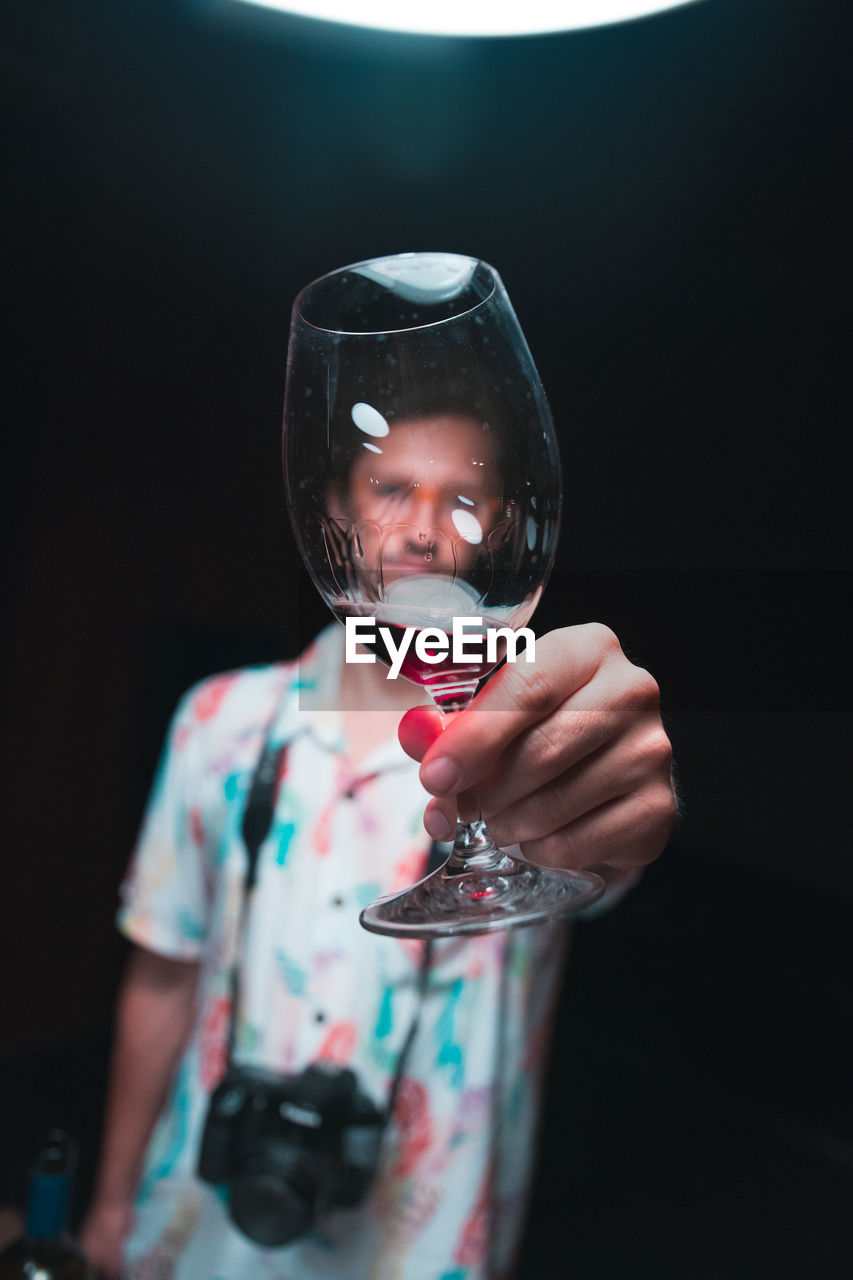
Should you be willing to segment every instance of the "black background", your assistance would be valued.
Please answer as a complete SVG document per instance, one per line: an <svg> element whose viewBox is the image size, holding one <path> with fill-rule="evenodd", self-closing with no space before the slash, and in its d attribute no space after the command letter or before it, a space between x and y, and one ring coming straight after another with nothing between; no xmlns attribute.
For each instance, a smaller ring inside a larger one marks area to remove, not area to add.
<svg viewBox="0 0 853 1280"><path fill-rule="evenodd" d="M325 618L301 573L280 490L279 435L290 300L302 284L334 266L376 254L428 247L480 255L501 271L548 391L563 449L567 502L559 564L538 616L541 628L598 617L616 628L630 656L658 676L687 802L687 820L634 899L580 936L560 1023L530 1258L565 1227L585 1275L835 1276L853 1158L842 1063L849 1065L851 894L849 615L849 56L853 13L846 0L712 0L622 26L550 37L467 41L363 33L221 3L84 1L3 6L5 385L7 603L3 681L4 1037L10 1093L25 1090L7 1125L7 1186L32 1125L64 1109L93 1148L109 1013L122 956L111 927L116 892L167 718L180 689L201 674L240 662L292 654Z"/></svg>

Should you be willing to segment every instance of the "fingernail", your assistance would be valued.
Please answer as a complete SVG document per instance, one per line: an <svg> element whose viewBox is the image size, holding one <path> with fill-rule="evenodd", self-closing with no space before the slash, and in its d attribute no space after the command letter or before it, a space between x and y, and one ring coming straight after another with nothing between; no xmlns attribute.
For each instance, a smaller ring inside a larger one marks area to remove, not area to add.
<svg viewBox="0 0 853 1280"><path fill-rule="evenodd" d="M444 794L453 792L458 783L460 775L459 768L453 760L447 757L440 757L433 760L423 767L420 774L422 784L430 792L436 794Z"/></svg>
<svg viewBox="0 0 853 1280"><path fill-rule="evenodd" d="M440 809L427 809L424 816L424 826L431 838L438 841L448 841L454 834L454 828Z"/></svg>

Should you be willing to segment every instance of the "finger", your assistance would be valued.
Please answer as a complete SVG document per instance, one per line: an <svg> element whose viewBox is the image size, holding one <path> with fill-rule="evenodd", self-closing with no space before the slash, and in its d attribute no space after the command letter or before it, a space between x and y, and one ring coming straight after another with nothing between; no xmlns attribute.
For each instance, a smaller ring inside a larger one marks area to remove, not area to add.
<svg viewBox="0 0 853 1280"><path fill-rule="evenodd" d="M550 632L537 641L536 664L506 664L489 682L472 707L451 717L443 735L427 752L419 772L425 789L438 796L465 790L475 784L522 731L546 719L564 702L589 682L606 660L617 655L625 662L615 635L597 623Z"/></svg>
<svg viewBox="0 0 853 1280"><path fill-rule="evenodd" d="M660 726L657 684L624 660L605 667L576 694L544 720L532 726L509 745L503 755L477 784L476 793L460 796L460 810L465 816L472 805L479 805L487 817L508 807L535 791L552 783L559 789L565 777L591 758L601 758L609 745L637 737L639 732L659 733L667 749L668 742Z"/></svg>
<svg viewBox="0 0 853 1280"><path fill-rule="evenodd" d="M532 862L542 865L571 868L587 867L600 863L622 868L644 866L658 856L666 845L674 821L676 809L674 796L671 788L662 783L609 802L541 840L527 841L522 844L522 853Z"/></svg>
<svg viewBox="0 0 853 1280"><path fill-rule="evenodd" d="M613 660L606 660L590 680L549 715L520 734L477 785L476 792L459 796L460 812L466 818L471 808L480 805L487 818L553 782L557 785L584 760L601 754L608 744L631 738L634 750L647 738L660 740L661 751L669 752L669 744L660 722L658 685L648 673L632 665L621 655ZM634 766L645 759L644 750L639 750ZM621 762L631 763L624 754Z"/></svg>
<svg viewBox="0 0 853 1280"><path fill-rule="evenodd" d="M406 713L398 728L398 736L402 747L413 759L421 760L428 749L444 729L445 719L436 707L418 706ZM456 811L455 798L451 796L442 800L434 799L427 804L424 814L424 828L433 840L447 841L456 837Z"/></svg>
<svg viewBox="0 0 853 1280"><path fill-rule="evenodd" d="M669 783L672 753L670 743L659 721L648 725L644 724L593 752L555 779L507 804L502 804L500 792L497 799L498 809L494 812L488 803L493 788L480 787L483 814L495 839L503 845L541 839L571 824L592 810L653 783Z"/></svg>
<svg viewBox="0 0 853 1280"><path fill-rule="evenodd" d="M448 841L454 839L456 834L456 809L454 797L430 800L426 807L423 820L425 829L432 839L440 841Z"/></svg>
<svg viewBox="0 0 853 1280"><path fill-rule="evenodd" d="M435 706L420 705L410 709L403 717L398 726L398 737L403 750L413 759L421 761L428 750L441 735L444 728L444 718Z"/></svg>

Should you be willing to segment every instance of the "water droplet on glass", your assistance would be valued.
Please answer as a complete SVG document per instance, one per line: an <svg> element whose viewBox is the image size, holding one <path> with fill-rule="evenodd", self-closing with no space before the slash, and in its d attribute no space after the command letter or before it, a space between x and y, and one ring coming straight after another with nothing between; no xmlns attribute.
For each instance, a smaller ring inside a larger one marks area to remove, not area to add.
<svg viewBox="0 0 853 1280"><path fill-rule="evenodd" d="M425 531L421 530L418 534L418 538L421 542L425 541L426 537Z"/></svg>
<svg viewBox="0 0 853 1280"><path fill-rule="evenodd" d="M473 546L481 543L484 537L482 526L472 511L460 507L451 512L452 521L457 531L464 540Z"/></svg>
<svg viewBox="0 0 853 1280"><path fill-rule="evenodd" d="M426 552L424 556L425 562L430 563L433 557L431 552Z"/></svg>
<svg viewBox="0 0 853 1280"><path fill-rule="evenodd" d="M352 406L351 417L355 426L366 435L375 438L381 438L388 435L389 427L386 419L379 411L372 406L364 402L358 402Z"/></svg>

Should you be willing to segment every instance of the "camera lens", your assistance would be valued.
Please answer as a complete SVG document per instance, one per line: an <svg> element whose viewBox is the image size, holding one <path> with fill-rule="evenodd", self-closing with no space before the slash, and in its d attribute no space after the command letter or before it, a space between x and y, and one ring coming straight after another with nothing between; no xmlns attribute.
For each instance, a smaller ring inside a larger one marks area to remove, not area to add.
<svg viewBox="0 0 853 1280"><path fill-rule="evenodd" d="M286 1244L305 1232L314 1221L315 1195L310 1180L300 1174L298 1167L291 1167L286 1171L269 1166L265 1168L256 1166L240 1173L232 1182L230 1212L235 1225L247 1236L258 1244L273 1247Z"/></svg>

